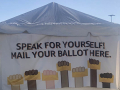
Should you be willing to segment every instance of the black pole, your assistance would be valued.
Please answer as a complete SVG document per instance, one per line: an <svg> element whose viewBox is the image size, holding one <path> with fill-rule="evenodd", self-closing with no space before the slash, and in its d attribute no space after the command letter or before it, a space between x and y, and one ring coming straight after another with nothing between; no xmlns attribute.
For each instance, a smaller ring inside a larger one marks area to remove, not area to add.
<svg viewBox="0 0 120 90"><path fill-rule="evenodd" d="M116 16L114 15L107 15L111 17L111 23L112 21L112 16Z"/></svg>

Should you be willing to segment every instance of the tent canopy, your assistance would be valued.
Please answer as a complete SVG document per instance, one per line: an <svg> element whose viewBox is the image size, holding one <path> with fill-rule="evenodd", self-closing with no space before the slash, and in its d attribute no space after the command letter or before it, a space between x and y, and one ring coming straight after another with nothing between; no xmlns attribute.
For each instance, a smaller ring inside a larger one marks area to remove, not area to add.
<svg viewBox="0 0 120 90"><path fill-rule="evenodd" d="M106 35L116 35L120 34L118 33L120 29L120 25L114 24L109 22L92 16L75 10L69 8L58 4L53 2L51 3L46 5L18 16L0 23L0 33L9 34L18 34L22 33L37 34L49 35L62 36L87 36L87 35L90 31L90 33L95 36Z"/></svg>

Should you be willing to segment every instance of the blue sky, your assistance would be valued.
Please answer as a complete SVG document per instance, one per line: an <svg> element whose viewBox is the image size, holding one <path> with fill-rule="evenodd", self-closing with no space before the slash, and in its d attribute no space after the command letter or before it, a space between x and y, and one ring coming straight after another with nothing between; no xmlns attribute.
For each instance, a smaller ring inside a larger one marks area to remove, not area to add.
<svg viewBox="0 0 120 90"><path fill-rule="evenodd" d="M115 23L119 23L120 25L120 0L0 0L0 22L1 22L14 17L27 12L40 7L52 2L55 2L64 6L66 6L73 9L80 11L93 16L109 21L111 20L109 16L108 15L112 14L116 15L113 18L113 22Z"/></svg>

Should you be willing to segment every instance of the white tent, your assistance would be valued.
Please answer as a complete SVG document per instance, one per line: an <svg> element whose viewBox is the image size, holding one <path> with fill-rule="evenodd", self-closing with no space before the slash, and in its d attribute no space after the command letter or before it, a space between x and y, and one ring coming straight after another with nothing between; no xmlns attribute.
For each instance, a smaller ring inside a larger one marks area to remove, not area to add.
<svg viewBox="0 0 120 90"><path fill-rule="evenodd" d="M47 35L64 36L87 36L88 32L91 32L91 34L96 36L107 35L118 35L119 30L120 26L98 18L92 16L75 10L69 8L55 3L50 3L50 4L43 6L34 10L30 11L26 13L13 18L0 23L0 33L7 34L18 34L22 33L26 31L31 34L40 34ZM82 31L82 35L81 33Z"/></svg>
<svg viewBox="0 0 120 90"><path fill-rule="evenodd" d="M41 57L39 61L35 60L35 62L32 61L35 57L29 60L33 62L29 64L29 68L23 64L21 63L24 61L18 60L17 55L16 58L13 54L14 60L10 57L12 52L18 52L18 49L20 49L20 52L26 52L30 53L28 49L23 49L25 48L21 49L20 45L27 47L28 43L38 43L43 42L41 43L50 42L61 42L65 40L66 41L70 42L70 44L76 40L79 41L85 41L83 45L84 49L86 49L85 43L88 41L91 43L94 42L93 48L98 49L100 53L101 47L100 47L94 46L96 42L100 46L100 42L104 43L103 44L103 48L106 53L106 56L102 57L101 64L101 70L103 66L105 69L98 71L98 75L103 72L104 73L108 71L114 74L114 84L111 85L111 88L116 89L118 89L119 85L119 43L120 25L112 23L109 22L90 15L83 13L55 3L51 3L46 5L13 18L0 23L0 61L1 59L0 64L2 64L0 68L1 69L0 76L0 85L1 90L11 90L10 86L7 86L7 77L10 75L18 73L22 74L24 77L24 73L26 70L33 69L37 69L42 73L44 69L43 70L43 66L47 71L49 65L47 64L44 66L41 65L40 62L43 64L49 62L44 58L45 62L41 62ZM80 59L86 59L84 60L91 58L97 59L101 59L99 54L99 57L86 56L86 52L84 57L84 54ZM26 90L27 82L24 81L25 85L21 86L22 90ZM90 77L89 72L90 74L90 70L88 70L88 76L87 78L82 81L87 81ZM58 81L55 87L59 89L61 85L59 86L60 82ZM37 86L38 90L41 89L45 89L43 83L43 87L41 86ZM65 59L67 60L71 58L68 58L64 56L57 60ZM62 46L58 45L61 50L65 50L65 47L61 45ZM89 86L90 83L84 82L84 87ZM98 89L102 86L101 82L98 81ZM69 83L69 86L74 88L74 87L73 83ZM69 76L69 80L73 81L73 77ZM79 59L76 62L80 61L78 55L75 59ZM85 61L81 61L81 65L83 65ZM103 63L107 64L108 62L108 68L106 65L102 65ZM74 61L70 60L71 66ZM26 64L28 63L27 59L24 63ZM48 48L48 50L54 50L52 47L52 49ZM84 64L85 68L87 67L87 64ZM92 48L92 46L88 47L87 49ZM59 49L55 49L56 53ZM73 64L72 68L74 68L75 64ZM52 58L54 62L57 58L54 59ZM109 57L110 55L110 60L106 57ZM39 68L38 62L41 66ZM50 69L55 69L52 67L50 67ZM104 61L105 58L108 61ZM14 71L9 71L8 69L12 70ZM76 47L74 50L77 51ZM33 66L32 67L32 63L35 65ZM38 81L37 83L42 83ZM17 49L16 51L16 47L17 45ZM99 75L97 78L99 79ZM113 66L109 66L112 65L113 63ZM21 69L26 68L23 70ZM18 57L20 57L19 54ZM105 42L105 47L104 45ZM13 65L12 67L10 66ZM47 68L44 67L46 66Z"/></svg>

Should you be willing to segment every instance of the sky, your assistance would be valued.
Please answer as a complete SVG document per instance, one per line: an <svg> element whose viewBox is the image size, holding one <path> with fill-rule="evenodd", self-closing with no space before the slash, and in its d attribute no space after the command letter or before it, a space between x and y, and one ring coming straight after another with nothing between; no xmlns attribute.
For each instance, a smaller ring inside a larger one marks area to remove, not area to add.
<svg viewBox="0 0 120 90"><path fill-rule="evenodd" d="M120 0L0 0L0 22L7 20L14 17L22 14L35 9L45 5L49 3L54 2L59 4L76 10L93 16L109 21L111 21L111 17L107 15L112 15L110 14L116 15L112 18L112 22L115 23L116 23L120 24Z"/></svg>

